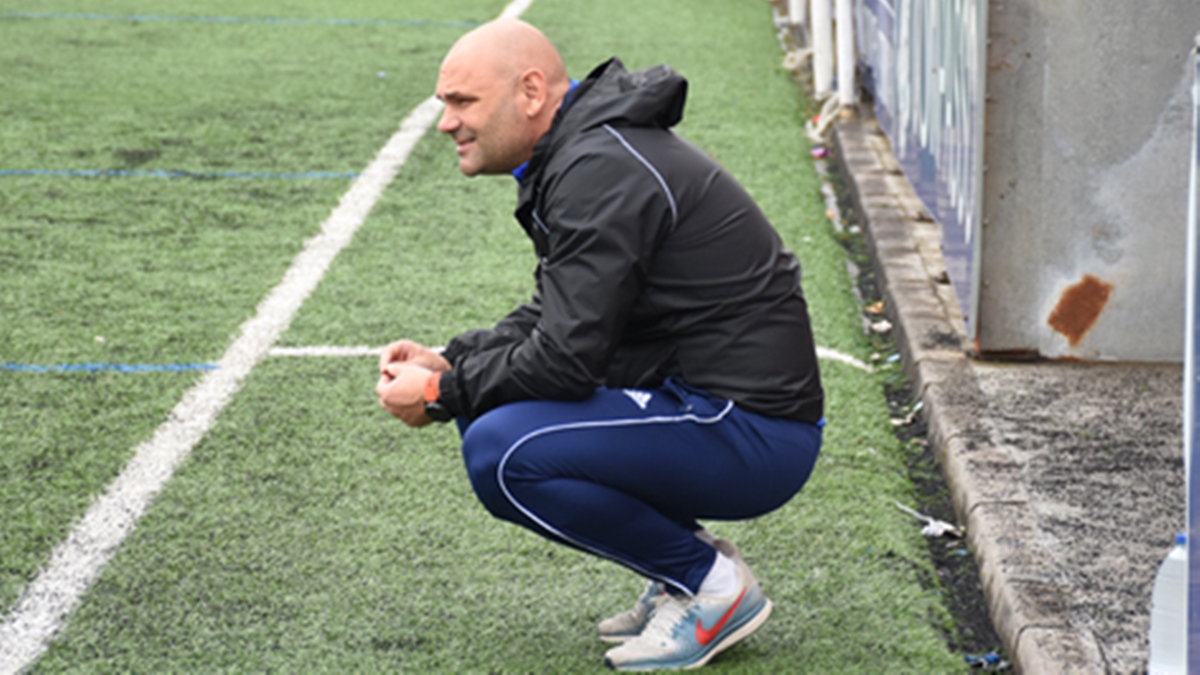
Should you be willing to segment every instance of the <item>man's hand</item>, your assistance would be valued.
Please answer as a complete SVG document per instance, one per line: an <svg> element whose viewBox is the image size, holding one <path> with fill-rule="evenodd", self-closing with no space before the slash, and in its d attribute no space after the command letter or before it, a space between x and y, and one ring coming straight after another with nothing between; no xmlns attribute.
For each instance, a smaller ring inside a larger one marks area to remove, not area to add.
<svg viewBox="0 0 1200 675"><path fill-rule="evenodd" d="M424 386L433 370L413 363L397 362L384 366L376 390L381 406L410 427L421 427L433 422L425 412Z"/></svg>
<svg viewBox="0 0 1200 675"><path fill-rule="evenodd" d="M437 372L443 372L451 369L451 364L439 354L430 349L409 340L400 340L389 345L382 350L379 365L381 375L386 374L389 365L399 363L406 363L416 365Z"/></svg>

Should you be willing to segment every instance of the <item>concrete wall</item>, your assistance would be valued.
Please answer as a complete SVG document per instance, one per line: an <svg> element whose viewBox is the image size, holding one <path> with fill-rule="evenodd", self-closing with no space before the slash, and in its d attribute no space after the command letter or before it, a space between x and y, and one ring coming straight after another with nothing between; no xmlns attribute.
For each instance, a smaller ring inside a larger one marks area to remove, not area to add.
<svg viewBox="0 0 1200 675"><path fill-rule="evenodd" d="M1182 361L1184 329L1187 191L1192 127L1190 50L1200 26L1200 3L1195 0L991 0L988 17L989 31L982 229L977 251L977 345L984 353L1035 353L1050 357L1160 361Z"/></svg>

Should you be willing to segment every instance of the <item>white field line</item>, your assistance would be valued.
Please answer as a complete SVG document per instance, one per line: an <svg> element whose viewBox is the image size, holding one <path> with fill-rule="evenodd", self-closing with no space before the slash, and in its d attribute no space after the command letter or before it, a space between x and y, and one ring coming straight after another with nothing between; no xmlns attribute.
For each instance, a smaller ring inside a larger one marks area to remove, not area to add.
<svg viewBox="0 0 1200 675"><path fill-rule="evenodd" d="M318 234L308 240L279 283L259 305L255 316L241 325L239 335L212 371L208 371L196 385L189 389L150 439L135 448L135 456L50 555L48 563L24 590L0 626L0 675L15 675L34 663L48 647L85 591L96 579L177 468L206 433L246 377L284 331L339 252L346 246L442 108L440 101L431 97L414 109L338 203ZM533 0L514 0L501 15L516 18Z"/></svg>
<svg viewBox="0 0 1200 675"><path fill-rule="evenodd" d="M502 11L498 18L518 18L532 5L534 0L513 0Z"/></svg>
<svg viewBox="0 0 1200 675"><path fill-rule="evenodd" d="M368 356L377 357L382 353L382 348L363 346L311 346L309 347L275 347L269 350L268 355L272 357L364 357Z"/></svg>
<svg viewBox="0 0 1200 675"><path fill-rule="evenodd" d="M369 356L378 357L383 347L355 346L310 346L308 347L274 347L269 350L268 355L274 357L364 357ZM818 358L840 362L868 373L875 372L872 367L859 359L833 349L817 346L816 350Z"/></svg>
<svg viewBox="0 0 1200 675"><path fill-rule="evenodd" d="M837 361L868 373L874 372L873 367L866 363L850 355L828 348L817 346L816 350L818 358L829 360Z"/></svg>

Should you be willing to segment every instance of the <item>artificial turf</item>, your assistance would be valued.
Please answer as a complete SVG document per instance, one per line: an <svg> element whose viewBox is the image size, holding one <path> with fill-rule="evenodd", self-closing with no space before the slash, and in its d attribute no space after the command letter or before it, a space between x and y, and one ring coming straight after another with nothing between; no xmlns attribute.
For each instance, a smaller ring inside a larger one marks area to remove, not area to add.
<svg viewBox="0 0 1200 675"><path fill-rule="evenodd" d="M351 182L347 179L242 179L111 176L14 175L3 172L97 170L267 173L358 172L400 122L397 113L427 98L442 51L466 28L462 26L232 24L73 18L79 13L197 15L188 3L41 3L40 12L72 11L66 19L9 17L22 3L0 2L0 321L0 365L52 367L64 364L167 365L214 362ZM9 517L0 531L0 607L7 607L71 524L195 380L196 373L50 373L0 369L0 512ZM410 2L404 12L386 3L344 5L349 17L424 18L487 16L499 11L500 3ZM330 4L238 3L206 5L209 15L328 17Z"/></svg>
<svg viewBox="0 0 1200 675"><path fill-rule="evenodd" d="M451 426L411 431L379 409L374 399L375 364L371 358L274 358L259 365L87 595L35 672L599 672L605 646L594 638L595 621L628 605L641 588L634 575L490 518L470 493ZM0 164L59 168L125 166L202 171L360 171L409 109L431 92L439 59L464 26L216 24L0 18L0 62L93 63L77 97L42 83L0 103L0 116L24 130L0 135ZM0 267L3 311L21 319L0 327L0 361L213 361L345 189L346 181L246 181L207 179L0 177L0 248L28 267ZM784 508L752 522L709 524L740 545L777 607L766 627L706 667L719 673L959 672L963 661L947 649L941 633L948 621L920 532L891 503L913 497L898 442L890 431L880 375L822 361L828 400L825 448L810 484ZM691 81L688 111L678 131L724 162L755 196L802 262L817 343L864 359L869 354L840 243L828 221L802 131L809 104L780 63L768 3L701 0L576 2L538 0L525 16L559 45L575 78L614 54L634 69L668 62ZM459 331L490 323L532 292L533 253L511 215L516 187L508 177L460 177L449 141L430 132L280 341L286 345L378 345L403 336L438 345ZM196 377L187 373L36 374L0 371L0 439L5 445L0 504L17 516L0 525L0 607L9 604L60 535ZM495 2L293 3L154 3L154 14L487 20L504 5ZM90 2L87 12L148 13L145 3ZM54 137L53 148L33 149L28 139ZM193 61L213 70L179 76Z"/></svg>

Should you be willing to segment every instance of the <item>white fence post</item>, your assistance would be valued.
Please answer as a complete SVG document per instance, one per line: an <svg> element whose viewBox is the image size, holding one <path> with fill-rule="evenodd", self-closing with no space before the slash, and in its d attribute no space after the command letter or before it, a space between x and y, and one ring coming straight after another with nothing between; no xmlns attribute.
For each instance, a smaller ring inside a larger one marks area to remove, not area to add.
<svg viewBox="0 0 1200 675"><path fill-rule="evenodd" d="M811 6L814 89L815 95L818 100L824 100L832 94L833 74L833 45L831 0L812 0Z"/></svg>
<svg viewBox="0 0 1200 675"><path fill-rule="evenodd" d="M854 15L853 0L837 0L836 10L837 50L837 93L840 107L851 107L856 105L858 101L855 72L856 68L856 44L854 36Z"/></svg>
<svg viewBox="0 0 1200 675"><path fill-rule="evenodd" d="M805 26L807 23L807 10L808 0L788 0L788 11L789 23L793 26Z"/></svg>

